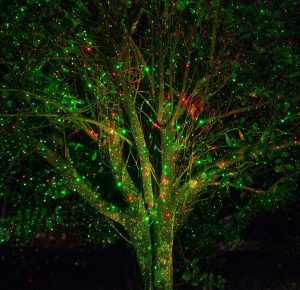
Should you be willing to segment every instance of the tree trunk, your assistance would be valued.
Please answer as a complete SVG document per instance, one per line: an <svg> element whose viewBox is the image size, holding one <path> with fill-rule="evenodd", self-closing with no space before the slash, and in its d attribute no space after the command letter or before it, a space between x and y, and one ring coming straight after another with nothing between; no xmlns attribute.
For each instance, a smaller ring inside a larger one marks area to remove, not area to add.
<svg viewBox="0 0 300 290"><path fill-rule="evenodd" d="M172 222L168 220L158 220L154 226L153 236L154 238L154 247L153 245L154 256L153 267L154 289L160 289L169 290L173 289L173 241L174 237L173 226Z"/></svg>
<svg viewBox="0 0 300 290"><path fill-rule="evenodd" d="M134 244L133 244L138 264L141 276L144 283L144 289L147 290L153 289L152 284L153 286L152 279L152 259L151 244L147 244L142 241L138 242L134 242ZM150 250L147 249L150 247Z"/></svg>
<svg viewBox="0 0 300 290"><path fill-rule="evenodd" d="M158 222L153 226L152 235L152 246L146 234L138 236L140 237L133 240L133 244L142 277L144 282L144 289L151 290L173 290L173 236L174 236L172 224L169 222L162 221ZM150 230L145 232L150 233Z"/></svg>
<svg viewBox="0 0 300 290"><path fill-rule="evenodd" d="M144 289L147 290L153 289L152 276L153 278L152 271L152 245L150 231L150 226L148 223L144 223L140 222L131 227L130 233L131 239L136 256L141 276L144 283Z"/></svg>

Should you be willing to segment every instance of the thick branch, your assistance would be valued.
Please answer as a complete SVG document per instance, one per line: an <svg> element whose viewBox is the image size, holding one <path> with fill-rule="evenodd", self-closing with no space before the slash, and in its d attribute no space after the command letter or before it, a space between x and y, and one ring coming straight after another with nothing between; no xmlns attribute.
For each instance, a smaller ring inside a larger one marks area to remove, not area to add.
<svg viewBox="0 0 300 290"><path fill-rule="evenodd" d="M111 127L104 122L95 121L95 120L87 118L81 117L79 117L75 115L71 115L69 118L70 120L81 121L81 122L93 124L104 130L106 132L117 136L125 141L131 146L132 144L132 142L126 137L121 133L120 134L120 129L116 127L116 129Z"/></svg>
<svg viewBox="0 0 300 290"><path fill-rule="evenodd" d="M245 148L241 149L240 150L231 156L233 158L217 160L212 164L210 166L205 168L196 174L180 187L177 191L179 197L179 201L184 199L188 196L196 195L201 189L206 187L209 184L216 181L219 176L220 172L227 167L231 165L239 162L244 158Z"/></svg>
<svg viewBox="0 0 300 290"><path fill-rule="evenodd" d="M36 150L41 154L46 161L54 167L61 176L67 180L83 199L87 201L90 205L98 211L105 216L118 223L124 224L124 219L126 218L126 214L121 212L121 210L115 206L105 201L99 197L99 194L94 191L85 183L84 179L80 177L74 168L71 164L66 162L61 158L57 154L42 143L38 142L36 146Z"/></svg>
<svg viewBox="0 0 300 290"><path fill-rule="evenodd" d="M122 182L121 187L122 191L126 196L129 202L133 202L136 197L138 193L138 191L135 185L130 176L126 167L126 162L124 162L123 153L123 144L118 137L119 136L113 136L111 142L109 142L109 153L112 171L116 182Z"/></svg>
<svg viewBox="0 0 300 290"><path fill-rule="evenodd" d="M103 130L107 133L114 135L116 135L120 138L127 142L131 147L132 143L127 137L126 137L121 134L119 128L113 128L109 126L104 122L95 121L95 120L87 118L77 116L76 114L61 114L41 113L19 113L15 114L0 114L0 117L6 117L11 118L16 117L20 118L21 117L39 117L67 119L69 120L82 122L81 123L80 127L85 131L89 129L83 124L87 123L95 125ZM97 137L92 139L97 140Z"/></svg>
<svg viewBox="0 0 300 290"><path fill-rule="evenodd" d="M131 99L129 95L126 99L126 103L123 104L127 112L129 118L131 130L133 136L136 144L141 166L141 170L143 183L143 189L144 197L146 205L149 209L152 209L154 204L154 199L152 186L151 173L151 166L149 158L149 152L146 143L143 130L136 111L135 105L132 99Z"/></svg>
<svg viewBox="0 0 300 290"><path fill-rule="evenodd" d="M176 148L174 144L175 140L175 130L172 128L170 128L166 127L168 128L162 130L161 142L162 156L162 168L160 188L160 194L161 198L165 198L171 193L173 184L174 184L174 179L176 174L175 171L175 157L176 159L175 152Z"/></svg>
<svg viewBox="0 0 300 290"><path fill-rule="evenodd" d="M230 166L241 162L244 158L245 153L247 148L241 148L236 151L231 153L231 158L226 158L217 160L207 168L202 170L196 174L180 187L179 187L177 191L178 197L179 202L183 200L188 197L192 197L193 195L197 195L200 190L210 185L215 184L221 173L224 169ZM300 145L300 140L294 140L296 141L289 142L279 145L275 145L271 144L268 146L269 150L278 150ZM261 150L257 149L258 150L252 152L253 160L258 155L262 154Z"/></svg>

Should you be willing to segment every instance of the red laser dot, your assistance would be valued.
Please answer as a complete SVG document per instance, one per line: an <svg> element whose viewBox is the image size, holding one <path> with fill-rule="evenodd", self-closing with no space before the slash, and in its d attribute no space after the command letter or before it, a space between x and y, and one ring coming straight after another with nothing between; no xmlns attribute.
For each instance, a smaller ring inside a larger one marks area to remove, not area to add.
<svg viewBox="0 0 300 290"><path fill-rule="evenodd" d="M153 125L155 128L159 128L159 126L157 122L154 122Z"/></svg>
<svg viewBox="0 0 300 290"><path fill-rule="evenodd" d="M91 53L92 52L92 48L90 46L86 46L88 47L85 47L85 51L88 53Z"/></svg>

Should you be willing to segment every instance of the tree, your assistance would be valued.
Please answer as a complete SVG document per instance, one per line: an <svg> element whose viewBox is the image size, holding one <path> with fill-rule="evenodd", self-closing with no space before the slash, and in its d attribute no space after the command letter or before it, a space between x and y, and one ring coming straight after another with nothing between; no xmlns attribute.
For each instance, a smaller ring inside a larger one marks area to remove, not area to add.
<svg viewBox="0 0 300 290"><path fill-rule="evenodd" d="M204 210L214 203L221 212L232 191L243 204L230 209L241 219L251 216L255 208L270 207L287 198L286 186L293 183L300 169L297 153L299 122L299 53L297 49L296 12L298 8L292 1L280 1L250 3L213 0L209 1L113 1L105 3L98 1L40 1L30 0L26 6L11 0L2 13L1 36L1 71L2 75L1 120L1 149L7 172L17 164L35 165L36 172L31 171L38 185L26 177L17 180L25 186L31 184L33 192L26 202L26 210L33 208L40 222L49 212L38 212L50 197L55 200L56 216L76 194L80 197L76 202L87 204L110 222L124 229L134 249L146 289L173 289L173 245L175 234L181 229L199 202L208 202ZM101 186L102 171L108 169L114 181L109 191ZM20 205L20 196L7 196L3 189L2 198L14 200L14 214ZM29 227L39 222L30 220L27 230L28 234L33 230ZM38 155L49 164L42 166ZM47 190L48 185L57 191ZM53 176L53 169L59 175Z"/></svg>

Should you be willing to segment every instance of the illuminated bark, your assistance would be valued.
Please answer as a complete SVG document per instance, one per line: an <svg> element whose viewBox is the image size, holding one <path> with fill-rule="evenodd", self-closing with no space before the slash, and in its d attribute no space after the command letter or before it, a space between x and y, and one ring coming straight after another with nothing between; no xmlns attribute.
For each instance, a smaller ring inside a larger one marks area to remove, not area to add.
<svg viewBox="0 0 300 290"><path fill-rule="evenodd" d="M132 245L135 251L140 271L144 284L145 289L173 289L173 243L174 235L172 222L163 218L162 220L157 219L152 226L146 223L143 225L139 223L134 231L134 237L132 234Z"/></svg>
<svg viewBox="0 0 300 290"><path fill-rule="evenodd" d="M136 231L138 233L132 240L132 242L140 272L142 279L144 283L144 288L147 289L153 289L152 272L153 261L152 256L152 248L151 237L149 227L148 228L144 226L143 228L137 228Z"/></svg>
<svg viewBox="0 0 300 290"><path fill-rule="evenodd" d="M155 258L153 266L154 281L155 289L164 289L169 290L173 289L173 240L174 236L172 224L168 222L161 221L161 224L154 225L154 248Z"/></svg>

